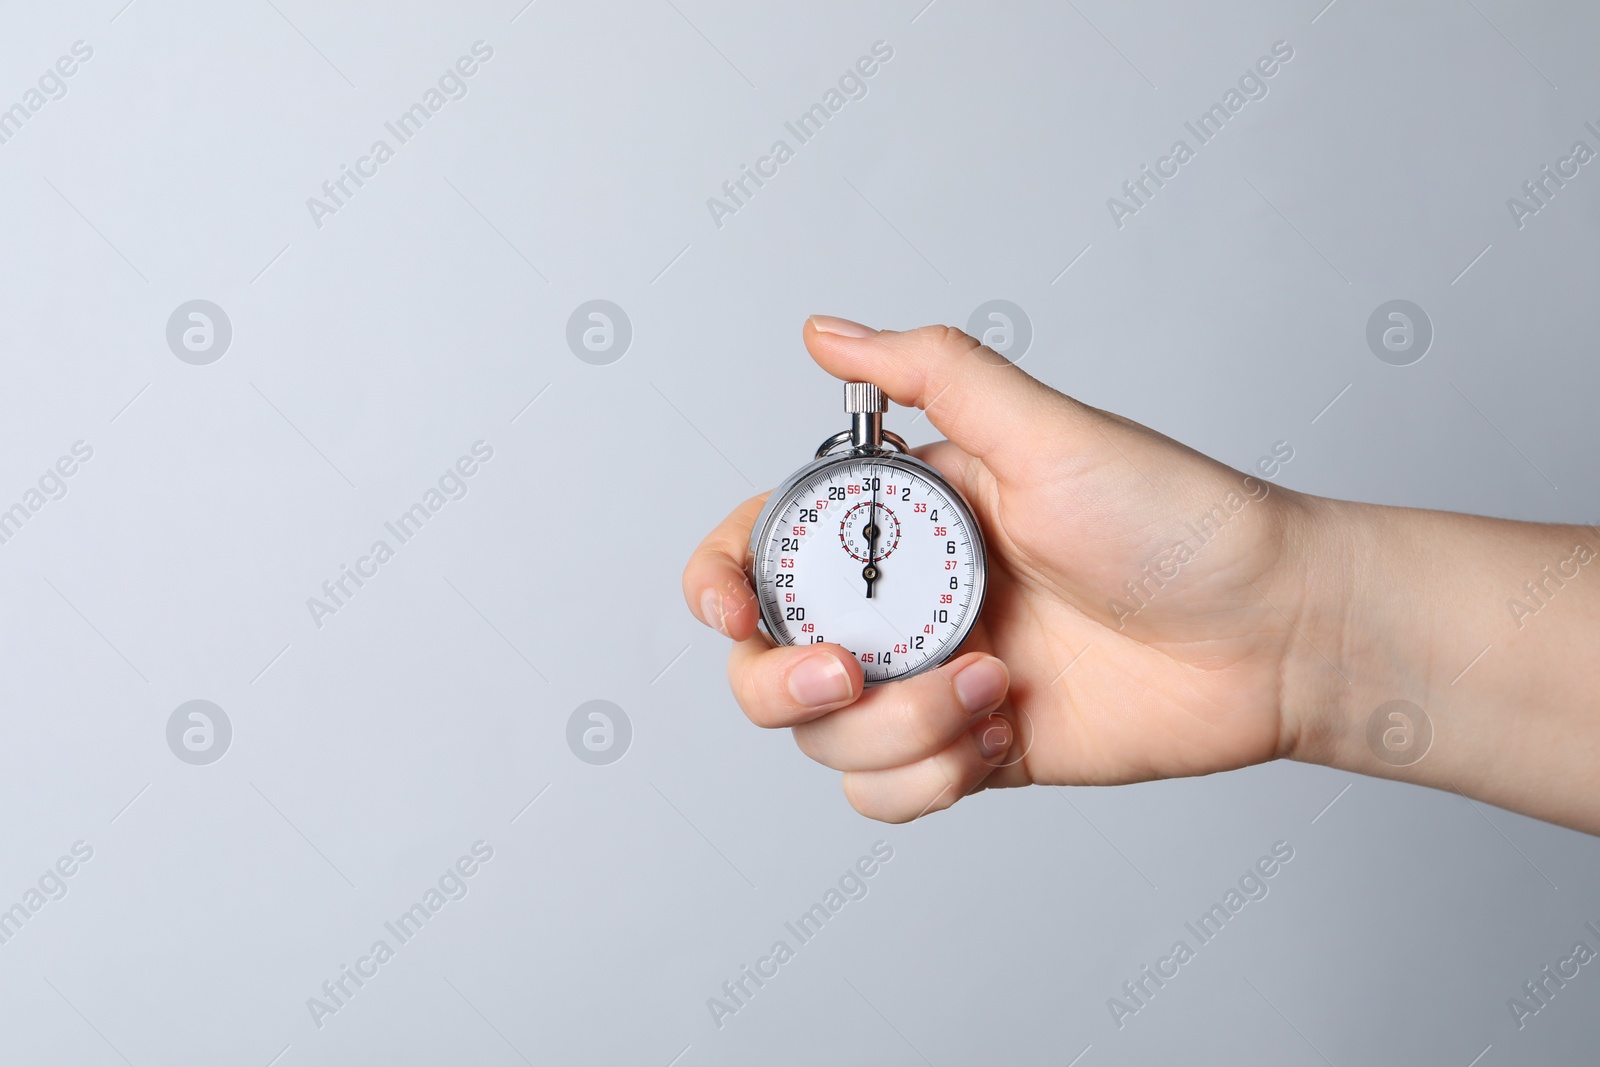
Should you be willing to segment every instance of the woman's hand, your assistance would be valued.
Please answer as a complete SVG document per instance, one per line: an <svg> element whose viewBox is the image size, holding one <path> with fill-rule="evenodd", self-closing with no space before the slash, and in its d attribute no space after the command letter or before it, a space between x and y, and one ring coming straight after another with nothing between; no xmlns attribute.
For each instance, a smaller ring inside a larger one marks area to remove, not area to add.
<svg viewBox="0 0 1600 1067"><path fill-rule="evenodd" d="M764 496L742 504L694 553L683 576L686 599L701 620L735 640L728 676L741 707L758 726L791 728L803 752L842 772L846 796L861 813L893 823L913 819L990 785L1121 783L1231 769L1287 754L1293 736L1282 716L1287 686L1326 686L1328 673L1305 659L1316 654L1294 631L1308 587L1305 512L1317 504L1218 464L1152 431L1058 394L958 330L934 326L897 334L818 316L804 328L805 345L823 368L843 380L875 382L898 404L919 407L949 440L916 450L968 498L983 528L989 551L989 585L982 617L960 653L937 670L863 692L861 669L851 652L832 644L776 648L757 627L759 612L745 572L746 545Z"/></svg>

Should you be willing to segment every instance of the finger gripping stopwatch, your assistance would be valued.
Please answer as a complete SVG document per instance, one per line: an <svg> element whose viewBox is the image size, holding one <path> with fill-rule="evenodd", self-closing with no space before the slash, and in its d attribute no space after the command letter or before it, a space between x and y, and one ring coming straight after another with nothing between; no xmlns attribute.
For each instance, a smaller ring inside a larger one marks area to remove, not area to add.
<svg viewBox="0 0 1600 1067"><path fill-rule="evenodd" d="M931 466L910 454L902 438L882 427L887 404L879 387L869 383L846 383L845 406L853 425L822 443L813 459L774 491L755 522L749 548L749 567L765 630L779 644L838 643L856 655L868 686L902 679L938 666L954 655L977 621L986 586L986 553L980 529L966 500Z"/></svg>

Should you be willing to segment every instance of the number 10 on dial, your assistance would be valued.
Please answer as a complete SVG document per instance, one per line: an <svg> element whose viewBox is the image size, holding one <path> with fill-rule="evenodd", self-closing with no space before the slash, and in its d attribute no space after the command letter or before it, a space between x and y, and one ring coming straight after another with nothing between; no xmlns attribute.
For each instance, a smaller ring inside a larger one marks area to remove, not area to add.
<svg viewBox="0 0 1600 1067"><path fill-rule="evenodd" d="M838 643L856 655L868 685L898 680L935 667L953 656L977 620L985 592L986 558L982 535L965 499L929 465L909 454L902 439L882 427L886 402L877 385L847 382L844 401L853 426L823 442L814 459L774 491L757 520L750 541L750 570L765 629L779 644Z"/></svg>

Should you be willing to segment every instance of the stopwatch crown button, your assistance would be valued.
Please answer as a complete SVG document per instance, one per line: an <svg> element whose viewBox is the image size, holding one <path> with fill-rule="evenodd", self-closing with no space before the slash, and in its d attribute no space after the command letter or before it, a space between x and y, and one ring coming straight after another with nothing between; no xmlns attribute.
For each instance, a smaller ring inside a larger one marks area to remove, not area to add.
<svg viewBox="0 0 1600 1067"><path fill-rule="evenodd" d="M875 384L863 382L847 382L844 387L846 412L851 415L887 412L887 402L880 388Z"/></svg>

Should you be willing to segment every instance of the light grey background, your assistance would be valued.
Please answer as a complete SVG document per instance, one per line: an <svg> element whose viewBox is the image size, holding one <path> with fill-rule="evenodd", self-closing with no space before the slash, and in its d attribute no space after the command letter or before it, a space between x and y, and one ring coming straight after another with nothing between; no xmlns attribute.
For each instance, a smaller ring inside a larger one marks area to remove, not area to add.
<svg viewBox="0 0 1600 1067"><path fill-rule="evenodd" d="M743 720L724 687L724 645L683 610L677 576L699 536L740 499L779 480L841 423L838 390L799 346L803 316L824 311L891 327L966 320L984 300L1016 301L1035 332L1024 366L1049 382L1242 467L1288 440L1282 483L1316 493L1529 518L1592 520L1600 498L1592 452L1600 163L1591 164L1520 230L1505 202L1600 120L1600 8L1500 0L981 4L965 0L767 5L674 0L315 4L300 0L7 3L0 26L0 107L14 103L80 39L94 55L1 149L0 508L12 505L79 439L94 455L1 549L0 908L17 901L79 839L94 855L0 952L0 1059L37 1064L1012 1063L1526 1064L1575 1062L1594 1048L1600 979L1589 967L1519 1032L1505 1002L1600 920L1600 850L1593 839L1442 794L1293 764L1128 788L991 792L905 828L869 823L847 808L834 775ZM1119 1031L1106 1004L1279 839L1296 851L1271 888ZM720 1030L705 1004L880 839L895 858ZM494 858L321 1029L306 1004L478 839ZM479 439L494 458L320 630L305 605ZM1295 57L1121 229L1106 203L1280 39ZM717 227L706 204L881 39L894 57L747 205ZM494 56L338 213L314 224L307 202L480 39ZM1395 368L1367 349L1367 316L1392 298L1417 302L1436 330L1426 358ZM618 362L591 366L566 347L567 316L594 298L625 308L634 338ZM568 750L567 718L587 700L614 701L633 725L626 757L595 767ZM224 308L234 336L220 361L191 366L167 348L168 315L196 298ZM167 748L168 716L190 699L215 701L233 725L223 759L191 766ZM919 442L931 430L896 408L888 424Z"/></svg>

